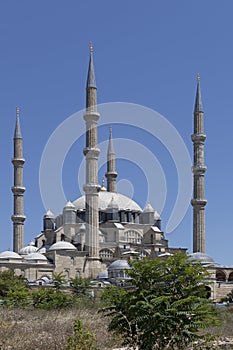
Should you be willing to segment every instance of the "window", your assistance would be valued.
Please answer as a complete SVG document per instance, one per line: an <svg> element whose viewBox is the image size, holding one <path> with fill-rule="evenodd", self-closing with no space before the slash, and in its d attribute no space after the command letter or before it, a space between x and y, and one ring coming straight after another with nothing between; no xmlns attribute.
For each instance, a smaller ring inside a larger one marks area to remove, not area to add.
<svg viewBox="0 0 233 350"><path fill-rule="evenodd" d="M99 253L100 258L112 258L113 256L113 252L109 249L101 249Z"/></svg>
<svg viewBox="0 0 233 350"><path fill-rule="evenodd" d="M141 243L141 234L138 232L134 230L129 230L124 233L125 239L126 242L127 240L127 243Z"/></svg>

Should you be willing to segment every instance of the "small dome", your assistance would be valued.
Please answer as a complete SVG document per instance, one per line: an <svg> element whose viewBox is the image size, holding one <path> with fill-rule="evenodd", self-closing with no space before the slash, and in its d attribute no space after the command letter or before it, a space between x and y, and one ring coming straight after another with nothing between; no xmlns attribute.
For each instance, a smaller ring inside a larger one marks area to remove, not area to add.
<svg viewBox="0 0 233 350"><path fill-rule="evenodd" d="M145 208L143 212L143 213L147 213L154 212L154 210L150 203L148 203Z"/></svg>
<svg viewBox="0 0 233 350"><path fill-rule="evenodd" d="M112 270L127 269L127 270L131 268L130 267L127 260L117 260L115 261L109 265L108 270Z"/></svg>
<svg viewBox="0 0 233 350"><path fill-rule="evenodd" d="M103 271L102 271L98 274L96 278L99 279L104 279L108 278L108 270L107 269Z"/></svg>
<svg viewBox="0 0 233 350"><path fill-rule="evenodd" d="M74 210L75 208L74 204L69 200L68 200L64 208L64 210L69 210L70 209Z"/></svg>
<svg viewBox="0 0 233 350"><path fill-rule="evenodd" d="M50 209L45 213L44 218L49 218L53 219L54 218L54 214L52 213Z"/></svg>
<svg viewBox="0 0 233 350"><path fill-rule="evenodd" d="M10 251L3 251L5 252L1 252L0 255L0 259L22 259L22 257L18 254L16 252Z"/></svg>
<svg viewBox="0 0 233 350"><path fill-rule="evenodd" d="M23 259L28 260L34 260L47 261L47 258L43 255L41 253L35 252L30 254L29 254Z"/></svg>
<svg viewBox="0 0 233 350"><path fill-rule="evenodd" d="M33 253L34 253L38 250L37 246L36 248L34 242L31 242L28 244L29 245L25 247L20 250L19 254L22 255L27 255Z"/></svg>
<svg viewBox="0 0 233 350"><path fill-rule="evenodd" d="M190 254L189 260L200 262L202 264L211 264L213 265L215 263L213 259L214 258L212 258L208 255L204 253L198 252Z"/></svg>
<svg viewBox="0 0 233 350"><path fill-rule="evenodd" d="M76 247L72 244L68 242L64 241L60 241L55 243L49 248L49 251L62 250L76 250Z"/></svg>

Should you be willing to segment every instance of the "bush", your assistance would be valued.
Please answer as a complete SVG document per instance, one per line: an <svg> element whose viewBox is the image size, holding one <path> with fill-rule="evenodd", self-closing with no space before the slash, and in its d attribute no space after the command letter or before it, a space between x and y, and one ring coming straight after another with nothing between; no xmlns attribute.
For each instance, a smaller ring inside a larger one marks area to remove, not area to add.
<svg viewBox="0 0 233 350"><path fill-rule="evenodd" d="M72 295L65 294L59 291L53 290L55 289L49 289L43 288L38 290L31 293L32 298L32 302L35 308L47 309L58 309L70 307L76 302L75 297Z"/></svg>
<svg viewBox="0 0 233 350"><path fill-rule="evenodd" d="M74 335L68 337L67 342L66 350L97 350L96 343L96 339L95 335L87 330L83 330L82 324L82 320L77 319L74 323Z"/></svg>
<svg viewBox="0 0 233 350"><path fill-rule="evenodd" d="M188 260L188 256L183 254L177 254L164 260L159 259L153 260L147 259L131 262L131 270L128 271L128 275L132 278L134 288L129 290L123 290L112 286L104 290L102 297L106 304L106 308L103 309L104 314L110 316L109 330L113 331L117 334L123 335L123 345L138 346L138 350L173 349L184 349L192 343L200 339L200 330L217 323L216 312L207 298L205 284L208 277L207 270L198 263L194 263ZM201 339L208 337L202 334Z"/></svg>

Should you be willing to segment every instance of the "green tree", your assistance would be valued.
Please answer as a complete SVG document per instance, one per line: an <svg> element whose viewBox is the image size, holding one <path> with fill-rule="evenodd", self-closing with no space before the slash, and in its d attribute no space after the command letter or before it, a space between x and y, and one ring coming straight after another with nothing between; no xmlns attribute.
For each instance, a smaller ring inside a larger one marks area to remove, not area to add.
<svg viewBox="0 0 233 350"><path fill-rule="evenodd" d="M74 323L74 335L68 337L67 342L66 350L97 350L96 343L96 339L95 335L91 332L83 329L82 322L81 320L77 319Z"/></svg>
<svg viewBox="0 0 233 350"><path fill-rule="evenodd" d="M193 342L200 339L200 331L209 326L217 323L217 319L215 311L207 297L207 293L205 285L208 278L207 270L201 266L201 264L190 261L187 255L181 254L177 254L164 260L159 259L153 260L146 259L130 262L131 268L127 273L132 279L133 288L129 290L123 290L116 287L110 287L105 289L102 296L106 306L103 310L104 314L110 316L109 330L114 332L123 336L123 345L137 346L140 350L173 349L184 349ZM201 339L206 338L202 334Z"/></svg>
<svg viewBox="0 0 233 350"><path fill-rule="evenodd" d="M61 291L57 291L53 289L47 288L41 288L41 289L33 291L31 294L32 299L34 307L37 308L50 310L48 309L59 309L71 307L73 306L75 302L75 298L71 295L62 293Z"/></svg>
<svg viewBox="0 0 233 350"><path fill-rule="evenodd" d="M60 291L62 288L62 286L65 281L65 276L61 273L53 273L52 276L53 281L55 289L57 290L55 291Z"/></svg>
<svg viewBox="0 0 233 350"><path fill-rule="evenodd" d="M79 297L87 296L91 294L89 294L90 288L90 280L86 278L78 277L77 277L70 280L70 284L72 288L74 293Z"/></svg>
<svg viewBox="0 0 233 350"><path fill-rule="evenodd" d="M0 272L0 297L4 299L7 305L16 306L25 306L28 302L29 294L28 290L28 286L24 279L20 276L15 275L14 271L10 270Z"/></svg>

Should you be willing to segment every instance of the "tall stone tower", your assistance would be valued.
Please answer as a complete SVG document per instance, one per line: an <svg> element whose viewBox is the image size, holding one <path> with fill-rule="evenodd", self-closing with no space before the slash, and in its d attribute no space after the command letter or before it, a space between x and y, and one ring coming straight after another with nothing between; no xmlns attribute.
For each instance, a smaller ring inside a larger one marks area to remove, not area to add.
<svg viewBox="0 0 233 350"><path fill-rule="evenodd" d="M105 175L107 179L107 191L116 193L116 180L117 174L115 166L115 154L113 146L112 133L112 127L110 127L110 131L108 148L107 157L107 171Z"/></svg>
<svg viewBox="0 0 233 350"><path fill-rule="evenodd" d="M206 170L206 166L204 164L204 144L206 137L204 130L204 116L202 102L201 98L200 81L200 74L198 74L197 88L196 95L194 111L194 132L191 137L192 138L194 153L193 167L192 168L194 182L193 185L193 198L191 201L193 208L193 252L200 252L205 253L205 206L207 201L204 197L204 175Z"/></svg>
<svg viewBox="0 0 233 350"><path fill-rule="evenodd" d="M22 137L21 133L19 115L19 110L16 106L16 122L14 136L14 155L12 161L14 168L14 187L13 185L12 190L14 197L14 212L11 218L13 223L13 250L18 253L24 246L24 222L26 218L24 214L24 197L25 188L23 185L23 166L25 162L23 156Z"/></svg>
<svg viewBox="0 0 233 350"><path fill-rule="evenodd" d="M86 123L86 146L83 151L86 158L86 183L84 186L86 205L86 249L88 252L88 266L89 272L92 277L95 277L98 272L99 248L99 225L98 202L98 194L100 187L98 184L98 158L100 151L96 144L98 143L97 136L97 122L99 118L99 113L97 113L97 90L94 69L92 48L92 44L90 44L90 56L87 80L86 89L86 110L84 115L84 119Z"/></svg>

